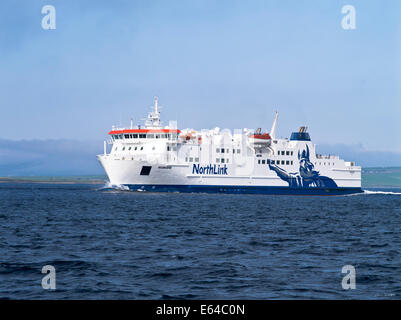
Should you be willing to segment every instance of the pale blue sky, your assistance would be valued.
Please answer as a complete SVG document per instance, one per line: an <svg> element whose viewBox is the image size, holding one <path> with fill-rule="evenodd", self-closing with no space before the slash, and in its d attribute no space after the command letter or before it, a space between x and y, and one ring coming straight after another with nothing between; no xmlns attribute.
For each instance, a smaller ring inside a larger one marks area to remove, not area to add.
<svg viewBox="0 0 401 320"><path fill-rule="evenodd" d="M0 139L73 139L99 141L99 146L113 124L128 124L131 117L137 122L146 115L155 95L159 96L164 121L177 119L179 127L210 128L217 126L224 128L270 128L275 109L280 111L278 135L287 136L301 125L307 125L315 142L329 144L361 144L366 150L401 151L401 1L335 1L232 0L140 1L5 0L0 3L0 93L1 100ZM41 9L46 3L56 6L57 30L44 31L41 27ZM341 25L341 7L350 3L356 7L356 30L342 30Z"/></svg>

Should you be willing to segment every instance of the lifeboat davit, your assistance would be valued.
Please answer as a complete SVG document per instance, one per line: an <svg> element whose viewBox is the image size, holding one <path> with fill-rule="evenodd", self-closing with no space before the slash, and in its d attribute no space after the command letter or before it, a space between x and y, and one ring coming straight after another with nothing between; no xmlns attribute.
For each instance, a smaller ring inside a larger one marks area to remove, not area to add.
<svg viewBox="0 0 401 320"><path fill-rule="evenodd" d="M188 141L192 139L193 139L193 137L191 133L187 133L187 134L180 135L180 138L183 140Z"/></svg>
<svg viewBox="0 0 401 320"><path fill-rule="evenodd" d="M188 132L184 133L178 137L181 139L188 142L188 141L193 140L196 138L196 132L194 131L190 131L192 132Z"/></svg>

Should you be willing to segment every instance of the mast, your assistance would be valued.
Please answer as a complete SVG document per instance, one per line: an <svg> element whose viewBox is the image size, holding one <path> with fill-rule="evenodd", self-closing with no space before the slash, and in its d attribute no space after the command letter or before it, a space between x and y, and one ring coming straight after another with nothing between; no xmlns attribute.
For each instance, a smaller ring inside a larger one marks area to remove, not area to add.
<svg viewBox="0 0 401 320"><path fill-rule="evenodd" d="M275 139L275 132L277 123L278 115L278 111L276 111L274 120L271 128L270 135L272 139Z"/></svg>
<svg viewBox="0 0 401 320"><path fill-rule="evenodd" d="M154 99L154 103L153 110L147 114L149 115L145 121L145 126L151 128L160 128L161 126L160 115L158 103L158 98L156 95Z"/></svg>

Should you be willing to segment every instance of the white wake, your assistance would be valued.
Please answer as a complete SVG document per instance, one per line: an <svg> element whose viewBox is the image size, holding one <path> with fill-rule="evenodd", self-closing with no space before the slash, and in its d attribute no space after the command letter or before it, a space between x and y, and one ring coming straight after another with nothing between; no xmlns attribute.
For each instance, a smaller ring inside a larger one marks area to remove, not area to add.
<svg viewBox="0 0 401 320"><path fill-rule="evenodd" d="M384 191L375 191L367 190L363 190L364 192L364 194L372 194L389 195L401 195L401 192Z"/></svg>
<svg viewBox="0 0 401 320"><path fill-rule="evenodd" d="M127 191L130 189L126 186L122 185L114 185L109 183L111 182L107 181L103 187L102 186L101 190L119 190Z"/></svg>

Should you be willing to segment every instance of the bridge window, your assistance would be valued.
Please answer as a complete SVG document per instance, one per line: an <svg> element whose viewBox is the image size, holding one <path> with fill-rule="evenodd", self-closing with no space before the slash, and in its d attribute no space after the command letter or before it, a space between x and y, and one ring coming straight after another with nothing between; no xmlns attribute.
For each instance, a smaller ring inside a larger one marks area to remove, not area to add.
<svg viewBox="0 0 401 320"><path fill-rule="evenodd" d="M146 134L139 134L139 138L142 139L146 138Z"/></svg>
<svg viewBox="0 0 401 320"><path fill-rule="evenodd" d="M150 139L154 138L154 134L149 134L148 133L147 138Z"/></svg>

